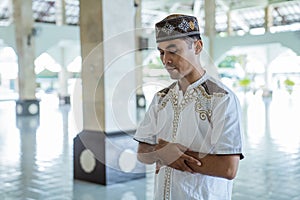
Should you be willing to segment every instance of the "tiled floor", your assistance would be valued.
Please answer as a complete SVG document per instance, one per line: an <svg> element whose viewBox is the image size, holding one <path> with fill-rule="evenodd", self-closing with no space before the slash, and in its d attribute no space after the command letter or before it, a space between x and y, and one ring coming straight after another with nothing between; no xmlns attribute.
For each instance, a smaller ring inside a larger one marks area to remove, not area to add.
<svg viewBox="0 0 300 200"><path fill-rule="evenodd" d="M0 101L0 200L29 200L33 199L50 200L62 200L66 199L87 200L105 199L114 200L136 200L151 199L153 187L153 178L149 172L146 178L108 186L107 187L77 180L73 180L72 142L74 137L79 131L75 125L73 111L67 106L59 106L56 97L49 95L41 100L41 115L38 123L35 117L15 118L14 101ZM290 96L284 91L275 91L272 100L263 100L260 94L238 94L242 104L244 115L245 141L245 159L240 162L239 172L234 184L233 200L300 200L300 123L299 119L300 107L300 91L296 91Z"/></svg>

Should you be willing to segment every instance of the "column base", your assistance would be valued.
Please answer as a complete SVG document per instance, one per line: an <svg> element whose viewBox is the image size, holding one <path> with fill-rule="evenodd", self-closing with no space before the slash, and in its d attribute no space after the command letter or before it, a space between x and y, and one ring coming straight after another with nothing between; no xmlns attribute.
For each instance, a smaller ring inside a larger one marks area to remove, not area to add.
<svg viewBox="0 0 300 200"><path fill-rule="evenodd" d="M144 94L136 94L136 105L138 109L145 109L146 107L146 100Z"/></svg>
<svg viewBox="0 0 300 200"><path fill-rule="evenodd" d="M136 94L136 99L137 115L137 122L140 122L144 117L146 110L146 100L144 94Z"/></svg>
<svg viewBox="0 0 300 200"><path fill-rule="evenodd" d="M39 115L40 110L39 101L40 100L34 99L30 100L17 100L16 103L16 115L19 116L32 116Z"/></svg>
<svg viewBox="0 0 300 200"><path fill-rule="evenodd" d="M273 94L272 90L266 89L264 89L262 95L263 98L272 98L272 92Z"/></svg>
<svg viewBox="0 0 300 200"><path fill-rule="evenodd" d="M70 103L70 96L60 96L59 94L59 104L62 105L69 105Z"/></svg>
<svg viewBox="0 0 300 200"><path fill-rule="evenodd" d="M121 131L117 133L109 134L103 133L105 132L84 130L74 138L73 154L74 170L74 179L76 179L106 185L122 182L145 177L145 166L137 160L136 153L138 143L128 134L132 134L135 132L126 133Z"/></svg>

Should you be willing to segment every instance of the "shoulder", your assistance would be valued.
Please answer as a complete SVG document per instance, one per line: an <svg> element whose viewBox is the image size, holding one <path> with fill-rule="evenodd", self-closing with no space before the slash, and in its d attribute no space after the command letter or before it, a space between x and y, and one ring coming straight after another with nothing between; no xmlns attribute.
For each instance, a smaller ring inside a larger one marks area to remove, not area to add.
<svg viewBox="0 0 300 200"><path fill-rule="evenodd" d="M238 98L234 91L233 91L219 80L213 78L209 78L201 84L200 85L202 86L202 90L204 90L207 96L214 97L213 100L214 98L215 103L220 104L227 105L228 107L228 109L232 109L238 111L240 110L240 103Z"/></svg>
<svg viewBox="0 0 300 200"><path fill-rule="evenodd" d="M170 91L172 89L176 86L177 82L173 82L172 84L165 88L157 92L154 98L155 98L155 100L156 104L161 105L159 104L163 104L167 103L164 101L168 101L168 98L165 98ZM164 102L166 103L163 103Z"/></svg>
<svg viewBox="0 0 300 200"><path fill-rule="evenodd" d="M170 89L173 89L177 83L178 82L173 82L172 84L156 93L156 96L162 98L163 98L169 93Z"/></svg>
<svg viewBox="0 0 300 200"><path fill-rule="evenodd" d="M200 84L198 86L198 91L200 91L201 96L214 101L215 103L217 102L221 103L227 101L227 103L232 102L234 105L236 101L237 103L238 101L236 95L233 91L219 80L216 79L212 77L208 76L208 78Z"/></svg>
<svg viewBox="0 0 300 200"><path fill-rule="evenodd" d="M227 94L231 93L230 89L227 87L222 83L220 81L210 77L207 80L200 84L204 89L207 94L210 95L220 94L223 95L229 95Z"/></svg>

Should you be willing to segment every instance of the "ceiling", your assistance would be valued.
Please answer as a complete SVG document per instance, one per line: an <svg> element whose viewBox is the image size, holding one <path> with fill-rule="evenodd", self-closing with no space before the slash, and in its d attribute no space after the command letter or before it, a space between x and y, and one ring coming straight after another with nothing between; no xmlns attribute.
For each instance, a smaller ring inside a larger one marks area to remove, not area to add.
<svg viewBox="0 0 300 200"><path fill-rule="evenodd" d="M300 24L300 0L253 0L249 1L237 0L216 0L216 33L227 32L227 22L228 12L230 11L232 21L231 24L233 31L242 31L247 32L251 29L258 28L263 28L265 23L265 9L268 4L272 6L273 26L285 26L295 24ZM161 1L163 0L142 0L143 9L142 10L143 14L142 18L144 27L154 27L154 23L165 16L166 14L175 12L180 13L192 14L198 17L201 26L202 26L200 30L204 30L205 15L204 12L204 0L179 0L175 1L169 0Z"/></svg>
<svg viewBox="0 0 300 200"><path fill-rule="evenodd" d="M285 26L297 24L300 30L300 0L253 0L249 1L237 0L216 0L216 33L227 32L227 21L228 11L230 11L232 21L231 25L233 31L242 31L247 32L251 29L264 27L265 20L264 18L265 8L268 4L272 6L273 26ZM198 17L201 26L201 30L203 31L205 18L204 13L204 0L142 0L142 26L146 28L150 27L154 28L154 23L161 19L169 13L181 13L192 14ZM34 18L36 22L55 23L56 15L56 8L55 4L56 0L33 0L33 4ZM65 0L66 8L66 23L69 25L78 25L79 21L79 0ZM12 10L9 6L10 0L0 0L0 25L9 25L12 21Z"/></svg>

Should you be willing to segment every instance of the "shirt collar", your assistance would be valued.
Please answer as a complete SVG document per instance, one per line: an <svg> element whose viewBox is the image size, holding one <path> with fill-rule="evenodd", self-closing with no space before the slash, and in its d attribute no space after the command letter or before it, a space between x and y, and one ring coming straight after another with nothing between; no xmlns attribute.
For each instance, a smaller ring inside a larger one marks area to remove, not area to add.
<svg viewBox="0 0 300 200"><path fill-rule="evenodd" d="M205 70L204 73L197 81L196 81L188 86L187 91L191 89L195 88L207 80L209 76ZM174 89L178 91L180 90L179 86L179 82L177 80L177 83L174 88Z"/></svg>
<svg viewBox="0 0 300 200"><path fill-rule="evenodd" d="M194 88L198 86L207 80L208 76L205 70L204 73L197 81L196 81L190 85L188 86L187 90L192 89L190 88Z"/></svg>

